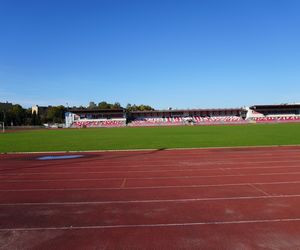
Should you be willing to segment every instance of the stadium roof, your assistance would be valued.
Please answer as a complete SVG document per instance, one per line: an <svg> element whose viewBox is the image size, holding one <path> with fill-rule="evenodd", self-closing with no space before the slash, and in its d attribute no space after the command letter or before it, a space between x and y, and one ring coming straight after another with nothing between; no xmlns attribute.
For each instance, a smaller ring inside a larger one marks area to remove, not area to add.
<svg viewBox="0 0 300 250"><path fill-rule="evenodd" d="M131 113L160 113L183 112L204 112L221 111L241 111L244 109L242 108L224 108L222 109L178 109L162 110L140 111L131 111Z"/></svg>
<svg viewBox="0 0 300 250"><path fill-rule="evenodd" d="M300 109L300 104L280 104L278 105L256 105L250 106L250 109L257 109L255 110L259 109L261 110L262 109Z"/></svg>

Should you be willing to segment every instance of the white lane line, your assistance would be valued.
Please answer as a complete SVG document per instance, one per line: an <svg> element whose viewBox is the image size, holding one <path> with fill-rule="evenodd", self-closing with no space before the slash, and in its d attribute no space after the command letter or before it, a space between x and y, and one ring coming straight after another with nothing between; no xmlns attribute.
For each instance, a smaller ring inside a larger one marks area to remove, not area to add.
<svg viewBox="0 0 300 250"><path fill-rule="evenodd" d="M156 172L183 171L199 171L214 170L213 166L217 168L221 165L223 169L233 170L252 169L275 169L284 167L295 168L299 167L300 161L274 161L272 162L221 162L199 163L183 164L183 162L176 165L175 163L166 165L160 163L147 165L143 165L143 167L149 167L149 168L153 166L157 167L157 164L160 168L165 166L177 167L177 169L171 169L149 170L130 170L126 171L122 170L124 162L118 166L110 166L109 170L115 167L121 168L121 170L115 171L101 171L79 172L74 172L77 174L81 174L88 173L86 174L101 173L134 173L143 172L147 173ZM41 167L42 172L32 172L14 173L14 171L18 171L18 168L14 169L6 168L8 169L0 169L0 177L18 176L27 175L58 174L68 175L70 170L83 169L85 166L71 167L63 167L58 169L60 170L64 168L65 172L47 172L44 166L35 167L33 168L37 168ZM279 166L265 167L260 166L252 167L224 167L224 165L239 165L260 164L264 165L269 163L280 164L287 163L283 166ZM96 170L100 170L103 168L107 168L107 166L95 166L91 167L89 166L86 168L91 168ZM129 168L134 169L138 169L142 167L140 165L134 166L130 165ZM206 166L210 165L210 168L201 168L202 165ZM47 168L55 169L55 166L47 166ZM187 167L194 167L191 169L182 169ZM290 166L291 162L293 164L298 164L295 166ZM128 165L125 166L128 167Z"/></svg>
<svg viewBox="0 0 300 250"><path fill-rule="evenodd" d="M216 187L237 186L245 186L253 184L254 185L275 185L296 184L300 184L300 181L289 181L285 182L264 182L246 183L248 182L243 183L221 184L211 184L189 185L181 185L177 186L175 185L166 186L134 187L123 187L125 188L115 187L91 188L55 188L33 189L0 189L0 192L29 192L50 191L83 191L104 190L128 190L149 189L162 189L183 188L193 188L212 187Z"/></svg>
<svg viewBox="0 0 300 250"><path fill-rule="evenodd" d="M148 165L143 163L143 167L150 167L159 165L159 167L174 166L180 167L193 166L193 167L198 166L205 166L209 165L213 166L224 165L241 165L262 164L266 164L270 163L279 164L285 163L287 164L291 164L295 163L299 165L300 161L295 161L288 160L284 161L263 161L251 162L247 161L247 162L243 161L233 162L227 162L221 161L217 162L213 161L209 162L194 162L190 163L180 162L177 166L175 163L163 164L160 162L155 163L151 164ZM8 168L0 168L0 175L20 175L17 173L4 173L3 171L10 172L19 170L18 168L14 169ZM252 169L261 168L273 168L273 166L271 167L250 167L234 168L222 167L225 169L243 169L250 168L248 169L254 168ZM86 163L87 167L90 168L100 169L103 168L107 168L107 166L103 166L99 165L89 166L89 163ZM62 168L66 170L79 169L83 169L83 166L73 166L71 167L64 167ZM119 162L121 163L116 165L118 166L111 166L108 168L112 169L115 167L121 168L125 168L129 165L123 166L124 162ZM135 165L132 164L128 166L131 167L129 168L136 169L141 168L141 164ZM41 166L35 166L32 168L37 168L42 167L43 169L42 170L46 169L45 168L42 164ZM49 172L33 172L33 174L38 174L47 173ZM211 168L201 169L202 168L197 168L197 170L211 170ZM54 168L58 166L59 165L50 165L52 166L47 166L47 168L49 167ZM26 172L23 174L31 174L31 172ZM168 172L168 169L164 170ZM293 167L298 167L296 166L290 166ZM77 163L72 163L73 165ZM280 168L281 166L277 167Z"/></svg>
<svg viewBox="0 0 300 250"><path fill-rule="evenodd" d="M215 154L212 158L212 155L207 156L197 155L189 155L185 154L181 156L180 154L168 156L164 158L155 156L147 157L140 157L136 155L131 157L136 157L131 160L127 160L128 163L132 164L137 164L137 160L142 160L144 165L148 164L151 165L160 163L167 165L177 162L181 160L184 155L184 159L190 159L194 161L202 161L198 164L204 164L209 163L212 161L219 163L224 163L233 161L237 162L241 161L249 163L264 162L275 162L273 161L286 162L293 161L300 162L300 157L296 154L286 155L285 153L282 155L276 153L276 155L272 155L267 157L263 156L261 157L256 155L251 157L238 157L229 155L223 156L219 158ZM117 157L99 158L101 159L96 158L90 159L92 158L80 158L84 160L78 160L69 164L75 165L81 165L85 163L94 163L95 161L100 164L114 164L118 165L120 164L124 164L124 160L115 160ZM60 162L48 162L47 166L54 166L59 165L61 166L66 165ZM46 162L42 164L33 164L34 167L44 166ZM34 159L32 159L31 163L35 163ZM174 157L178 157L178 159L174 159ZM296 152L300 152L300 148L299 150ZM124 157L123 155L119 157ZM76 167L78 166L71 166Z"/></svg>
<svg viewBox="0 0 300 250"><path fill-rule="evenodd" d="M246 169L244 170L259 169L271 169L292 168L300 168L300 165L293 166L289 166L283 165L282 166L262 167L264 166L256 167L235 167L229 168L231 167L213 168L203 168L205 169L200 168L178 169L153 170L132 170L124 171L126 170L112 171L105 171L77 172L65 172L67 171L61 172L34 172L12 173L0 173L0 177L3 176L7 177L8 176L15 176L36 175L46 175L51 174L56 175L63 174L61 175L80 174L105 174L126 173L151 173L172 172L185 172L202 171L206 171L227 170L241 170ZM78 167L78 169L83 169L83 167ZM183 167L181 166L177 166L181 168ZM70 170L68 169L66 168L66 170Z"/></svg>
<svg viewBox="0 0 300 250"><path fill-rule="evenodd" d="M190 159L193 163L197 163L197 165L226 164L234 164L238 163L243 164L243 163L247 164L258 163L272 163L281 162L285 163L294 162L299 163L300 159L290 159L296 157L286 157L289 159L283 159L279 156L277 160L276 157L270 157L271 160L266 160L265 158L259 159L258 158L252 159L244 158L238 159L228 157L226 161L223 157L222 160L215 158L217 157L211 158L205 158L201 157L197 158L189 158L184 155L184 160L181 162L182 156L179 159L171 161L170 160L162 161L159 159L151 160L147 159L143 159L143 166L152 166L158 164L167 166L172 165L176 163L183 163L186 159ZM117 166L123 166L127 167L129 164L135 166L140 167L141 164L136 163L138 162L136 161L141 159L135 159L131 161L126 161L126 165L124 165L124 160L117 162L110 160L106 162L101 161L97 159L93 161L88 160L86 161L68 163L73 166L70 166L66 167L66 162L63 164L60 162L50 164L45 162L42 164L34 164L29 167L34 168L45 167L45 163L47 167L64 166L66 168L81 168L82 165L89 164L96 166L100 165L101 167L105 167L105 164L109 164L109 167L116 165ZM8 170L12 168L7 167L2 169ZM245 159L247 161L241 161ZM81 165L79 166L74 166L75 165ZM94 164L96 160L96 165ZM24 165L20 165L21 167ZM88 158L83 158L86 159Z"/></svg>
<svg viewBox="0 0 300 250"><path fill-rule="evenodd" d="M91 171L83 172L37 172L29 173L31 172L21 173L0 173L0 177L3 176L7 177L8 176L17 176L36 175L65 175L76 174L80 175L87 174L117 174L136 173L163 173L168 172L166 173L173 172L185 172L204 171L213 171L217 172L218 169L211 168L209 169L199 169L196 168L192 169L173 169L167 170L169 169L163 170L139 170L119 171L95 171L89 172ZM300 168L300 165L296 167ZM80 168L83 169L83 168L84 167Z"/></svg>
<svg viewBox="0 0 300 250"><path fill-rule="evenodd" d="M200 178L231 177L249 177L264 176L285 175L291 175L300 174L299 170L296 172L287 172L270 173L248 174L239 174L209 175L185 176L153 177L129 177L125 179L130 180L156 180L181 179L191 179ZM90 178L66 179L60 178L62 179L47 179L39 180L33 179L27 180L29 179L13 180L1 180L1 183L18 183L45 182L52 182L67 181L71 182L72 181L95 181L116 180L123 180L123 178L119 177L113 178L115 177L109 177L105 178Z"/></svg>
<svg viewBox="0 0 300 250"><path fill-rule="evenodd" d="M259 188L252 184L249 184L249 186L261 193L262 193L267 196L268 196L272 195Z"/></svg>
<svg viewBox="0 0 300 250"><path fill-rule="evenodd" d="M44 182L59 182L64 181L62 182L83 181L103 181L107 180L108 181L117 180L119 181L124 179L121 177L116 178L110 177L112 178L107 177L109 178L92 178L68 179L62 179L64 178L58 179L51 179L35 180L37 179L30 180L26 179L6 180L1 180L1 183L27 183Z"/></svg>
<svg viewBox="0 0 300 250"><path fill-rule="evenodd" d="M122 204L145 203L159 203L186 202L209 201L213 201L236 200L251 200L260 199L289 198L296 198L300 197L300 193L296 195L273 195L265 196L267 195L255 196L249 196L229 197L225 197L203 198L198 198L176 199L168 199L146 200L133 200L105 201L93 201L71 202L43 202L45 203L37 202L12 203L6 203L0 204L0 207L5 206L35 206L62 205L89 205L112 204Z"/></svg>
<svg viewBox="0 0 300 250"><path fill-rule="evenodd" d="M199 159L193 159L192 165L198 164L198 166L207 165L219 165L217 164L226 165L233 165L240 164L238 165L249 164L257 164L280 163L299 163L300 159L294 160L274 160L274 156L272 161L265 161L267 160L261 161L240 161L243 159L236 159L230 158L226 161L219 161L214 159L214 161L208 159L204 159L200 157ZM130 166L132 168L139 168L142 166L139 164L137 164L137 159L131 163L132 162L126 162L126 165L124 165L124 160L119 162L114 162L110 161L106 162L97 162L98 167L108 167L103 164L108 164L110 168L116 167L120 167L124 166L126 167ZM165 163L161 161L151 161L147 162L147 160L143 159L143 166L150 167L154 165L165 166L174 166L175 163L179 163L179 165L186 165L184 161L192 159L188 157L186 158L181 158L176 161L172 162ZM47 167L52 168L61 168L61 163L59 164L47 164L45 167L45 164L41 165L42 164L32 166L31 168L43 168ZM73 166L76 165L82 165L86 166L89 161L87 162L72 162L72 166L68 167L65 167L65 169L73 169L82 168L82 166ZM0 170L18 170L18 168L4 168ZM282 159L282 157L279 158Z"/></svg>
<svg viewBox="0 0 300 250"><path fill-rule="evenodd" d="M197 222L180 223L150 224L138 224L116 225L109 225L87 226L74 226L52 227L39 227L25 228L27 227L21 228L0 228L0 232L13 231L29 231L52 230L69 230L92 229L106 229L129 228L136 228L159 227L184 227L189 226L212 225L221 225L244 224L274 223L283 222L299 222L300 218L278 218L276 219L270 219L252 220L248 220L226 221L219 221Z"/></svg>

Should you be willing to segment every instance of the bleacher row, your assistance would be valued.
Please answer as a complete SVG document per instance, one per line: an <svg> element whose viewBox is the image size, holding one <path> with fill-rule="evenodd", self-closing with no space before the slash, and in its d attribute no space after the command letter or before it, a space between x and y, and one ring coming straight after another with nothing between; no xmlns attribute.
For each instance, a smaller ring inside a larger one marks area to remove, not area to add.
<svg viewBox="0 0 300 250"><path fill-rule="evenodd" d="M232 122L240 122L244 120L240 117L236 116L224 116L208 117L202 117L196 116L192 118L194 119L193 120L198 123L209 122L207 123L214 122Z"/></svg>
<svg viewBox="0 0 300 250"><path fill-rule="evenodd" d="M155 118L148 118L138 119L133 121L128 125L133 126L144 126L163 125L181 125L189 123L194 124L209 124L230 123L241 123L245 121L241 118L236 116L227 116L209 117L205 117L196 116L192 117L188 117L184 118L180 117Z"/></svg>
<svg viewBox="0 0 300 250"><path fill-rule="evenodd" d="M257 122L255 123L259 123L278 122L295 122L300 121L300 116L279 116L277 117L257 117L251 118L251 120Z"/></svg>
<svg viewBox="0 0 300 250"><path fill-rule="evenodd" d="M228 124L232 124L247 123L251 121L258 123L293 122L300 122L300 116L266 117L253 117L249 120L245 120L240 117L236 116L226 116L206 117L195 116L191 117L170 117L162 118L158 117L154 118L141 118L131 121L127 126L160 126L158 125L167 126L191 124L199 125ZM72 125L73 128L98 127L119 127L126 126L126 120L111 120L91 121L87 121L81 120L79 121L75 121Z"/></svg>
<svg viewBox="0 0 300 250"><path fill-rule="evenodd" d="M169 117L165 118L148 118L138 119L134 120L127 125L132 126L150 126L167 125L182 125L184 122L182 117L175 117L177 118L172 117Z"/></svg>
<svg viewBox="0 0 300 250"><path fill-rule="evenodd" d="M103 121L75 121L72 125L73 128L77 128L94 127L121 127L126 125L126 123L125 121L113 120L105 120Z"/></svg>

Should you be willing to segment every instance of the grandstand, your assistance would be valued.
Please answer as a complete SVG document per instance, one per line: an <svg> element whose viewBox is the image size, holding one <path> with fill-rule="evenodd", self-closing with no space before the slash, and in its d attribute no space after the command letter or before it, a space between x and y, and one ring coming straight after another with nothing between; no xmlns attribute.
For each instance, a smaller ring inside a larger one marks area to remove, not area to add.
<svg viewBox="0 0 300 250"><path fill-rule="evenodd" d="M145 111L134 111L129 114L128 125L131 126L147 126L162 125L166 126L171 125L184 125L191 124L189 125L213 124L232 123L245 122L241 117L242 109L202 109L180 110L167 110Z"/></svg>
<svg viewBox="0 0 300 250"><path fill-rule="evenodd" d="M246 120L252 122L260 123L279 122L299 122L300 120L300 104L282 104L280 105L258 105L250 106L247 110Z"/></svg>
<svg viewBox="0 0 300 250"><path fill-rule="evenodd" d="M104 127L139 126L165 126L188 125L204 125L227 124L263 123L278 122L300 122L300 104L284 104L282 105L256 105L244 108L212 109L194 109L162 110L140 111L133 111L129 112L124 109L77 109L69 110L66 114L66 128Z"/></svg>
<svg viewBox="0 0 300 250"><path fill-rule="evenodd" d="M92 109L94 110L86 109L75 109L67 111L65 115L66 128L75 128L98 127L120 127L126 125L126 113L124 109L107 109L109 110L101 109Z"/></svg>

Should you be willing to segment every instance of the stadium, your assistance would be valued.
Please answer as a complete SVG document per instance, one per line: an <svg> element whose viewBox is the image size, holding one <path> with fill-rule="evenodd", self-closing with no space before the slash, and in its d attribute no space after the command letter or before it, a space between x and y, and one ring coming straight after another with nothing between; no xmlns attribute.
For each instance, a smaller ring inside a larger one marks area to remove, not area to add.
<svg viewBox="0 0 300 250"><path fill-rule="evenodd" d="M299 122L300 120L300 104L284 104L282 105L254 105L246 108L216 109L203 109L181 110L165 110L143 111L136 111L128 112L124 109L114 110L93 110L79 109L67 111L65 118L67 128L109 127L134 126L158 126L187 125L205 125L228 124L264 123Z"/></svg>
<svg viewBox="0 0 300 250"><path fill-rule="evenodd" d="M200 0L42 0L3 0L0 7L0 250L281 250L300 250L300 0Z"/></svg>
<svg viewBox="0 0 300 250"><path fill-rule="evenodd" d="M1 218L0 239L8 249L30 248L47 249L77 249L98 247L102 249L222 249L225 240L227 249L248 249L259 249L262 244L268 249L297 249L300 229L299 197L300 179L300 147L299 118L300 104L284 104L280 105L255 105L243 108L213 109L130 111L123 109L68 109L65 115L65 129L45 129L15 130L0 134L0 179L0 208Z"/></svg>

